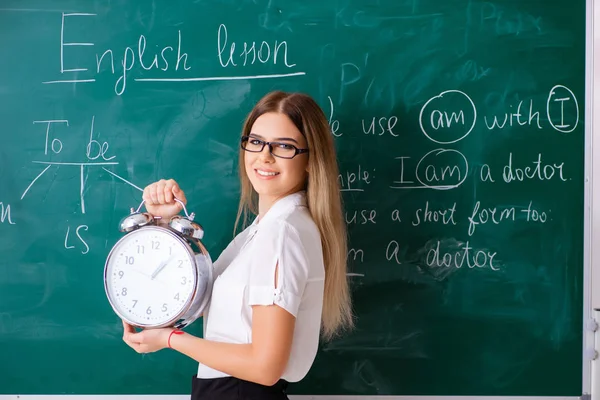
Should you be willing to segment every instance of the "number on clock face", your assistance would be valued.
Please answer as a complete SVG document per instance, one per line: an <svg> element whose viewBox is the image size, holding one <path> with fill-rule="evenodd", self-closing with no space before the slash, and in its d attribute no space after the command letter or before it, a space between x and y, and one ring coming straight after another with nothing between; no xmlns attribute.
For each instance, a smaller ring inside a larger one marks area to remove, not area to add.
<svg viewBox="0 0 600 400"><path fill-rule="evenodd" d="M144 325L165 323L179 314L193 293L196 278L191 255L183 244L173 235L159 228L144 228L127 234L113 249L107 268L107 289L114 307L130 321Z"/></svg>

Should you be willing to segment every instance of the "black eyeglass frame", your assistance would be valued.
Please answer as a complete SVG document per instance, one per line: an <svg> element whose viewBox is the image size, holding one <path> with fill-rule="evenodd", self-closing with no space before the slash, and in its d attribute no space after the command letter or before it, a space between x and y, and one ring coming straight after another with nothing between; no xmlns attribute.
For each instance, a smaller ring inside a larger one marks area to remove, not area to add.
<svg viewBox="0 0 600 400"><path fill-rule="evenodd" d="M270 154L276 157L286 159L292 159L299 154L308 153L310 149L301 149L292 144L281 142L270 142L259 139L254 137L246 136L242 136L240 143L240 147L244 150L249 152L258 153L262 152L267 144L269 147ZM274 154L272 145L282 144L293 147L295 151L294 155L290 157L286 157ZM244 147L243 143L249 141L250 139L255 140L262 143L260 150L249 150Z"/></svg>

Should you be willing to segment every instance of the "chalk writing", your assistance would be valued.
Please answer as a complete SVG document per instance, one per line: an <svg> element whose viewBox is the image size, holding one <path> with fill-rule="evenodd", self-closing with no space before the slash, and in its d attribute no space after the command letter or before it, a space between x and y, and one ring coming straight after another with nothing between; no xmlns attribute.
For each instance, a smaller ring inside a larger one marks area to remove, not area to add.
<svg viewBox="0 0 600 400"><path fill-rule="evenodd" d="M436 239L435 245L428 250L426 257L426 264L430 267L438 267L455 268L459 269L465 267L470 269L477 268L489 268L497 272L500 268L494 264L494 258L498 253L485 250L476 250L471 247L468 240L464 243L460 242L449 244ZM443 242L444 248L439 248Z"/></svg>
<svg viewBox="0 0 600 400"><path fill-rule="evenodd" d="M468 217L469 225L468 232L469 236L473 236L477 225L483 225L489 222L497 225L504 221L515 221L515 207L509 207L502 208L494 207L489 207L480 209L481 205L480 201L477 201L474 206L470 216Z"/></svg>
<svg viewBox="0 0 600 400"><path fill-rule="evenodd" d="M426 188L438 190L446 190L455 188L461 185L467 178L469 169L468 162L465 156L457 150L451 149L434 149L423 156L418 162L414 170L414 177L420 184L420 186L410 185L416 183L405 176L405 169L411 157L407 156L396 157L400 162L400 180L393 181L392 189L405 189Z"/></svg>
<svg viewBox="0 0 600 400"><path fill-rule="evenodd" d="M456 70L455 75L456 79L460 81L477 81L489 75L491 68L485 68L480 65L478 65L476 61L472 60L467 60L461 67Z"/></svg>
<svg viewBox="0 0 600 400"><path fill-rule="evenodd" d="M146 51L147 41L144 35L139 35L137 46L131 47L127 46L123 51L123 54L118 64L120 69L118 78L114 87L116 95L120 95L124 93L126 89L128 72L132 70L136 64L136 59L141 68L147 71L155 69L162 71L169 71L169 67L176 72L181 69L186 71L192 68L187 65L188 59L188 53L182 51L182 35L180 30L178 30L178 39L176 47L176 54L174 47L169 45L164 47L154 54L149 64L144 59ZM96 55L96 72L99 74L105 64L104 59L106 56L111 73L115 75L115 62L112 48L107 50L100 56ZM158 59L160 53L160 61Z"/></svg>
<svg viewBox="0 0 600 400"><path fill-rule="evenodd" d="M84 16L87 17L91 16L95 16L97 14L83 13L64 13L63 11L62 16L61 24L60 41L60 73L62 74L66 72L79 72L89 70L86 68L77 68L65 69L64 64L64 54L65 46L94 46L94 43L82 42L79 43L75 42L65 42L64 37L65 17L80 17Z"/></svg>
<svg viewBox="0 0 600 400"><path fill-rule="evenodd" d="M516 36L526 34L534 35L542 33L541 17L518 11L509 12L507 9L491 2L484 2L479 5L479 9L474 19L478 23L480 30L487 30L487 28L499 36L505 36L512 35ZM473 10L477 10L474 6Z"/></svg>
<svg viewBox="0 0 600 400"><path fill-rule="evenodd" d="M328 120L331 132L335 137L339 137L344 136L342 132L338 133L338 132L340 125L338 120L333 119L334 113L334 106L332 98L329 95L328 98L330 107L330 111L329 120Z"/></svg>
<svg viewBox="0 0 600 400"><path fill-rule="evenodd" d="M340 104L344 99L346 88L346 86L349 86L359 81L362 75L362 74L358 66L353 63L346 62L341 64L340 69L341 67L340 82L339 100Z"/></svg>
<svg viewBox="0 0 600 400"><path fill-rule="evenodd" d="M572 132L578 126L579 118L579 108L577 100L573 92L565 86L557 85L551 89L547 99L547 112L548 120L554 129L560 132L567 133ZM565 113L565 107L567 107L569 111L566 118Z"/></svg>
<svg viewBox="0 0 600 400"><path fill-rule="evenodd" d="M396 93L394 89L394 75L390 74L386 79L377 79L380 77L375 77L371 78L365 93L362 104L366 107L375 107L382 112L393 112L396 107ZM368 56L368 52L365 56L365 65L367 64Z"/></svg>
<svg viewBox="0 0 600 400"><path fill-rule="evenodd" d="M545 223L547 219L547 213L545 212L536 210L532 208L532 202L531 200L527 208L527 209L522 210L520 211L526 214L526 221L531 221L536 222ZM549 212L551 211L550 209Z"/></svg>
<svg viewBox="0 0 600 400"><path fill-rule="evenodd" d="M88 253L90 249L88 244L87 243L83 238L81 233L80 232L81 230L88 231L88 226L86 225L79 225L76 229L76 235L79 240L84 247L84 248L85 249L81 250L81 254L85 254L84 255ZM76 247L73 245L69 245L70 225L69 227L68 225L67 230L65 237L64 245L65 249L70 250L68 249L73 249Z"/></svg>
<svg viewBox="0 0 600 400"><path fill-rule="evenodd" d="M579 106L576 98L573 92L565 86L559 85L555 85L550 91L547 97L546 104L546 110L547 120L552 128L560 132L567 133L571 132L578 126L579 120ZM543 129L540 119L540 112L534 109L533 99L526 102L522 100L516 104L516 108L509 104L510 111L489 117L484 115L485 127L489 130L500 130L511 127L532 126L538 129Z"/></svg>
<svg viewBox="0 0 600 400"><path fill-rule="evenodd" d="M395 116L390 117L374 117L369 121L365 127L365 119L362 119L362 129L364 134L381 136L387 133L392 136L396 137L400 136L392 131L399 119ZM377 119L377 129L375 125Z"/></svg>
<svg viewBox="0 0 600 400"><path fill-rule="evenodd" d="M386 248L386 258L389 262L393 259L396 264L402 264L398 256L399 250L400 252L400 247L399 243L395 240L391 240L388 244Z"/></svg>
<svg viewBox="0 0 600 400"><path fill-rule="evenodd" d="M284 73L266 75L206 77L188 76L198 64L184 30L176 29L158 41L143 34L133 35L134 41L117 49L111 47L100 50L92 40L76 40L70 29L74 19L95 18L95 13L62 13L60 29L60 76L74 75L78 78L44 83L73 83L94 82L101 74L113 76L115 94L123 95L129 82L172 81L197 81L270 78L304 75L291 69L296 67L293 48L286 40L241 39L224 23L215 24L216 31L209 52L215 65L227 72L253 66L282 67ZM451 89L411 104L420 104L419 128L429 142L444 146L435 149L425 148L420 154L404 153L394 158L398 163L390 189L426 189L445 191L459 188L470 175L466 146L452 146L471 135L478 123L478 109L472 98L464 91ZM392 223L402 223L404 216L413 228L435 224L441 226L463 226L470 241L433 240L426 251L425 264L432 268L487 268L495 271L499 269L495 250L473 249L474 236L486 227L522 223L544 224L551 219L550 211L536 207L533 199L525 206L508 206L486 203L477 199L477 186L474 185L473 203L466 206L458 200L439 204L438 199L424 199L419 203L409 202L413 209L403 208L405 215L401 215L400 208L382 210ZM394 106L396 81L388 75L366 76L370 53L365 53L360 58L339 62L339 92L335 100L329 95L328 125L332 135L337 138L344 136L339 113L334 103L341 104L363 84L363 106L370 109L378 102L393 104L390 108L360 117L363 136L400 138L399 117ZM480 130L484 132L523 127L540 130L549 124L554 130L564 133L572 132L579 123L579 106L573 92L565 86L556 85L549 91L546 101L546 119L541 119L543 101L517 98L510 104L506 101L507 95L500 97L500 106L507 109L495 110L484 115ZM478 157L476 163L480 171L471 175L485 183L539 181L568 181L565 163L559 160L548 161L540 150L532 160L525 161L514 151L506 154L506 162L495 170ZM87 167L99 166L112 176L140 190L137 186L107 168L118 164L107 140L101 140L92 115L89 134L86 138L85 161L32 161L44 167L23 193L22 198L48 169L56 165L79 166L81 209L85 214L84 189ZM41 119L33 122L44 127L44 156L63 154L68 145L62 130L71 128L67 119ZM363 192L373 185L376 170L357 164L339 171L338 182L341 192ZM368 226L378 224L378 210L371 205L345 210L344 217L347 225ZM461 81L477 81L487 76L492 69L483 67L474 60L465 60L454 75ZM66 249L79 248L84 255L90 250L84 238L88 225L78 225L73 231L67 226L64 245ZM386 260L400 265L408 246L402 248L399 241L393 240L386 245ZM360 246L349 248L347 256L350 261L364 262L365 252ZM501 12L483 7L481 26L493 19L498 23ZM96 59L67 57L89 46ZM9 207L2 206L0 217L12 224ZM136 68L156 76L134 76Z"/></svg>
<svg viewBox="0 0 600 400"><path fill-rule="evenodd" d="M477 117L477 109L472 99L464 92L457 90L449 90L429 99L421 108L419 119L420 127L424 135L433 142L441 144L449 144L458 142L468 136L476 125ZM579 124L579 104L574 94L568 87L561 85L556 85L550 91L547 97L546 115L552 128L560 132L567 133L572 132ZM483 117L484 125L487 130L500 130L514 127L531 126L538 129L543 129L540 117L540 111L535 108L533 99L528 100L521 100L514 104L509 105L509 111L494 115L487 115ZM500 101L504 100L506 96L502 96Z"/></svg>
<svg viewBox="0 0 600 400"><path fill-rule="evenodd" d="M477 110L475 105L471 98L464 92L457 90L449 90L443 92L438 95L431 98L422 106L419 117L419 122L421 130L426 137L433 142L440 144L449 144L458 142L467 137L471 132L475 126L477 117Z"/></svg>
<svg viewBox="0 0 600 400"><path fill-rule="evenodd" d="M90 138L86 148L86 155L89 160L94 160L100 157L104 160L107 161L115 158L117 156L106 157L106 153L108 150L109 146L108 142L104 142L101 144L97 140L93 139L94 129L94 119L96 118L92 115L92 119L90 131Z"/></svg>
<svg viewBox="0 0 600 400"><path fill-rule="evenodd" d="M364 210L355 210L354 212L348 211L345 212L345 220L348 225L355 224L359 225L372 224L376 224L375 220L377 215L377 211L373 209L369 210L362 209Z"/></svg>
<svg viewBox="0 0 600 400"><path fill-rule="evenodd" d="M295 64L288 64L288 45L286 41L276 41L271 45L264 40L257 46L256 42L248 43L244 41L242 53L236 54L236 42L228 43L228 32L225 24L220 24L218 29L217 38L218 57L220 65L224 67L232 66L235 67L239 65L243 66L252 65L257 61L262 64L271 63L276 66L279 57L283 59L283 63L288 69L297 65ZM250 62L247 58L251 57Z"/></svg>
<svg viewBox="0 0 600 400"><path fill-rule="evenodd" d="M364 262L364 251L361 249L350 248L348 252L348 259L354 261L360 260L361 263Z"/></svg>
<svg viewBox="0 0 600 400"><path fill-rule="evenodd" d="M533 167L529 166L522 168L513 167L513 152L509 153L508 162L504 167L502 176L504 181L508 183L515 181L535 180L546 181L553 179L559 179L562 181L568 181L564 176L563 166L564 168L564 162L549 164L542 164L542 154L538 152L537 160L532 162Z"/></svg>
<svg viewBox="0 0 600 400"><path fill-rule="evenodd" d="M47 124L45 136L44 154L47 155L48 153L48 144L49 138L50 128L53 123L59 123L68 125L68 120L43 120L41 121L33 121L33 124L43 123ZM56 154L60 153L63 149L63 145L61 140L57 138L53 138L51 144L51 150Z"/></svg>
<svg viewBox="0 0 600 400"><path fill-rule="evenodd" d="M376 75L370 78L367 88L363 97L362 105L366 108L373 107L383 113L392 113L396 108L396 103L395 78L394 74L390 74L386 76ZM368 69L369 59L369 52L364 52L364 67Z"/></svg>
<svg viewBox="0 0 600 400"><path fill-rule="evenodd" d="M443 190L457 187L464 182L468 174L468 163L466 157L459 151L452 149L435 149L426 154L417 165L415 175L418 181L424 186Z"/></svg>
<svg viewBox="0 0 600 400"><path fill-rule="evenodd" d="M483 183L488 181L492 183L496 181L492 178L491 172L491 167L487 164L483 164L480 168L480 179Z"/></svg>
<svg viewBox="0 0 600 400"><path fill-rule="evenodd" d="M537 129L542 129L540 122L540 115L539 111L533 111L533 100L529 100L528 114L523 117L521 108L523 104L523 100L519 102L515 111L516 112L504 113L504 118L500 117L494 116L490 123L487 116L484 116L484 121L485 125L488 130L498 129L502 129L508 124L511 128L513 125L522 126L531 126L534 121ZM510 105L510 109L514 106Z"/></svg>
<svg viewBox="0 0 600 400"><path fill-rule="evenodd" d="M11 220L10 205L8 204L4 205L3 202L0 202L0 223L5 223L6 220L10 225L15 225L16 223Z"/></svg>
<svg viewBox="0 0 600 400"><path fill-rule="evenodd" d="M456 210L456 201L450 208L436 209L430 209L429 202L430 201L426 201L425 206L417 209L414 214L414 217L412 221L412 226L418 226L423 223L440 223L444 225L453 224L451 225L456 225L456 221L454 219L454 214Z"/></svg>
<svg viewBox="0 0 600 400"><path fill-rule="evenodd" d="M347 192L356 191L364 191L364 186L369 185L375 177L369 171L365 169L359 164L357 167L357 170L341 172L338 176L338 181L340 185L342 191L349 191ZM375 169L371 170L374 174Z"/></svg>
<svg viewBox="0 0 600 400"><path fill-rule="evenodd" d="M129 75L137 66L144 71L152 71L159 74L155 77L134 78L134 82L179 82L279 78L305 75L305 72L296 72L273 74L238 76L171 76L165 77L160 75L191 72L193 67L189 51L184 48L183 32L179 30L171 36L171 42L167 44L150 42L142 33L135 42L121 50L116 51L110 48L95 53L95 64L90 57L86 64L85 57L76 57L82 65L65 68L65 50L70 48L96 46L92 41L65 41L66 24L74 18L89 18L97 16L91 13L62 13L60 28L60 65L59 72L64 79L43 81L44 84L79 84L96 82L96 76L102 73L109 73L118 76L114 85L115 95L123 95L127 88ZM288 42L276 40L272 45L266 41L256 42L243 42L242 46L238 46L241 52L236 51L236 42L229 42L226 24L220 24L216 33L217 48L216 57L221 67L241 67L259 64L281 65L285 68L291 68L297 65L289 61ZM87 73L83 78L80 73ZM71 33L69 38L77 35ZM68 50L74 54L76 50Z"/></svg>
<svg viewBox="0 0 600 400"><path fill-rule="evenodd" d="M94 138L95 126L95 116L91 117L89 138L85 150L87 161L46 161L36 160L31 162L35 164L46 165L44 169L32 180L22 194L21 199L28 193L36 181L42 177L52 166L75 166L79 167L80 184L80 201L82 214L86 214L84 195L85 191L86 173L86 168L99 166L113 176L125 182L141 191L142 189L113 172L106 169L105 166L118 165L119 163L113 160L117 155L108 155L109 145L107 141L100 142ZM56 124L63 124L69 127L69 120L35 120L33 124L46 124L45 132L44 151L44 155L48 155L48 148L51 128ZM50 148L54 154L59 154L63 149L63 142L55 136L50 144ZM100 158L102 160L95 161Z"/></svg>

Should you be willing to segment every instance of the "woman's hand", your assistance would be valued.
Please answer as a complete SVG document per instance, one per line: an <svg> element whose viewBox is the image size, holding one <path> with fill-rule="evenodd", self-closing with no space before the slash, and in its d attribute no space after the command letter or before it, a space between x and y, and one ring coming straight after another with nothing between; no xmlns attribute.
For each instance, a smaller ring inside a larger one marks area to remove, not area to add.
<svg viewBox="0 0 600 400"><path fill-rule="evenodd" d="M168 346L168 339L170 334L173 329L169 328L151 329L142 330L141 332L136 332L135 328L124 321L123 322L124 332L123 339L125 343L139 353L149 353L158 351Z"/></svg>
<svg viewBox="0 0 600 400"><path fill-rule="evenodd" d="M176 198L186 204L186 198L184 193L173 179L166 180L162 179L145 187L143 193L143 198L147 211L155 217L160 217L163 219L169 219L180 212L183 208L180 203L174 200Z"/></svg>

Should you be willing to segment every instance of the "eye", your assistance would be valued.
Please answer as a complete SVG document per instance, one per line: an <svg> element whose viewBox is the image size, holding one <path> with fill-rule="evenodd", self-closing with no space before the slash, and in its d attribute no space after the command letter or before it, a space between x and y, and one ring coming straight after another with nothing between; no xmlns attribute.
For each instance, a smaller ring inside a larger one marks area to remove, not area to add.
<svg viewBox="0 0 600 400"><path fill-rule="evenodd" d="M279 148L285 150L290 150L294 149L294 146L289 144L283 143L276 143L273 145L275 145Z"/></svg>
<svg viewBox="0 0 600 400"><path fill-rule="evenodd" d="M249 139L249 143L253 145L259 145L263 143L261 140L255 139Z"/></svg>

